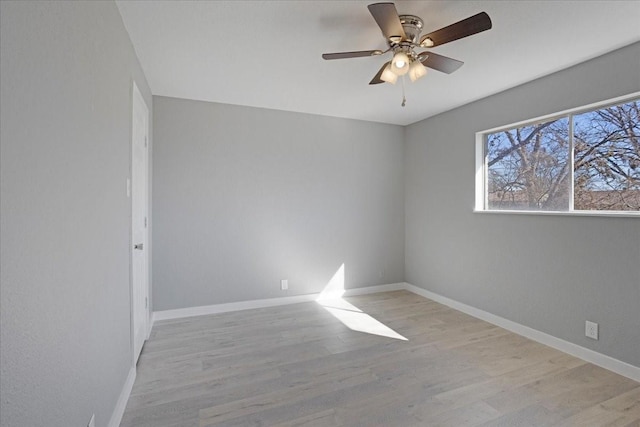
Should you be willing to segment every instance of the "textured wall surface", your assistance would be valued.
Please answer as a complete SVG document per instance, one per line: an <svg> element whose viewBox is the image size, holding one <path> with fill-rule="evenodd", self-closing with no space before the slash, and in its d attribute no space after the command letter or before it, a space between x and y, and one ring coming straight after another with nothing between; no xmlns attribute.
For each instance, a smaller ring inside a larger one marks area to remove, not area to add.
<svg viewBox="0 0 640 427"><path fill-rule="evenodd" d="M154 310L159 310L320 292L344 262L346 288L403 281L404 276L403 127L253 108L158 97L154 97L154 265ZM280 279L289 279L289 291L280 291Z"/></svg>
<svg viewBox="0 0 640 427"><path fill-rule="evenodd" d="M406 280L415 285L640 367L640 218L520 215L474 213L475 137L476 132L640 91L640 42L630 46L546 77L412 125L406 129L406 162ZM584 336L585 319L600 323L600 341L592 341Z"/></svg>
<svg viewBox="0 0 640 427"><path fill-rule="evenodd" d="M17 2L1 1L1 11L1 109L1 349L0 424L4 427L85 427L94 412L97 427L106 427L131 366L129 263L130 204L125 185L130 172L131 89L135 79L151 108L151 95L114 2Z"/></svg>
<svg viewBox="0 0 640 427"><path fill-rule="evenodd" d="M343 263L346 288L406 281L640 367L640 221L636 218L474 214L474 132L626 94L640 90L640 43L407 127L158 97L154 99L154 308L158 310L320 292ZM98 427L106 426L131 365L129 265L130 202L124 184L130 173L131 86L134 79L152 108L151 95L117 9L113 2L1 2L0 7L0 252L0 426L85 426L94 412ZM595 342L583 337L586 318L601 324L601 340ZM290 291L279 291L279 279L289 279Z"/></svg>

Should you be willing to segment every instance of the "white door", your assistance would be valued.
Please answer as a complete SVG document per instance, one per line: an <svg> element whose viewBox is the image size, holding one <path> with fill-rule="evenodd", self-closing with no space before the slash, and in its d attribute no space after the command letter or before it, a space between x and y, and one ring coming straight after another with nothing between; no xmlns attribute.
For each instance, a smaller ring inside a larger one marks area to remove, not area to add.
<svg viewBox="0 0 640 427"><path fill-rule="evenodd" d="M134 81L133 88L132 155L132 179L131 183L132 211L132 221L131 260L132 270L131 312L133 344L134 353L133 358L135 364L141 352L143 344L147 337L147 331L149 318L148 295L148 234L147 230L148 214L148 143L149 111L141 94Z"/></svg>

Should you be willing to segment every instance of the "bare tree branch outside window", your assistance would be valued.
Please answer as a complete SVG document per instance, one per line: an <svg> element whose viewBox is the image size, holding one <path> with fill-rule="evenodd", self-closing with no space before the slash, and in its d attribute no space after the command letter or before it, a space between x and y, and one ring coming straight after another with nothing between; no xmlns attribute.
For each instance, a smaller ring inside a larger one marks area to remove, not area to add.
<svg viewBox="0 0 640 427"><path fill-rule="evenodd" d="M636 101L574 116L574 160L575 158L574 186L575 210L640 210L640 102Z"/></svg>
<svg viewBox="0 0 640 427"><path fill-rule="evenodd" d="M489 209L566 211L571 209L570 203L573 190L574 210L603 210L640 211L640 102L633 101L602 109L563 117L550 121L520 127L487 135L485 148L488 177L487 197ZM569 136L570 120L573 120L573 153L570 152L571 142ZM573 155L574 170L571 171L570 155Z"/></svg>
<svg viewBox="0 0 640 427"><path fill-rule="evenodd" d="M563 118L558 120L522 127L489 135L487 139L488 181L489 209L563 210L569 210L569 161L568 120Z"/></svg>

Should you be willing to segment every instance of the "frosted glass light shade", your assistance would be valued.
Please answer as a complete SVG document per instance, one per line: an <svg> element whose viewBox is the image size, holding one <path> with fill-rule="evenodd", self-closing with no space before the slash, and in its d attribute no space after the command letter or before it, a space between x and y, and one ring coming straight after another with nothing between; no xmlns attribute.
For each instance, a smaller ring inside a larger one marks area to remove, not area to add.
<svg viewBox="0 0 640 427"><path fill-rule="evenodd" d="M420 61L416 60L411 63L411 64L409 68L409 76L412 82L414 82L427 74L427 69Z"/></svg>
<svg viewBox="0 0 640 427"><path fill-rule="evenodd" d="M395 54L392 60L391 69L396 75L400 76L406 74L409 70L409 61L410 63L408 56L404 52L400 51Z"/></svg>
<svg viewBox="0 0 640 427"><path fill-rule="evenodd" d="M381 73L380 79L386 82L393 84L395 84L397 80L398 76L391 70L391 66L389 63L384 69L382 75Z"/></svg>

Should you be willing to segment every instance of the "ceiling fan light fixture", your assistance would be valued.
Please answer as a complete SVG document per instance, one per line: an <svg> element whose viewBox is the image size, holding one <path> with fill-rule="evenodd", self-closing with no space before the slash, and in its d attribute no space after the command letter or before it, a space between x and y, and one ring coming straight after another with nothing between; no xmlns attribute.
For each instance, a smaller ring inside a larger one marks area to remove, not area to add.
<svg viewBox="0 0 640 427"><path fill-rule="evenodd" d="M380 74L380 79L388 83L395 84L397 80L398 76L398 75L393 72L389 63L384 69L381 75Z"/></svg>
<svg viewBox="0 0 640 427"><path fill-rule="evenodd" d="M411 63L411 64L409 68L409 76L411 81L414 82L420 78L425 76L427 74L427 70L425 66L420 62L416 60Z"/></svg>
<svg viewBox="0 0 640 427"><path fill-rule="evenodd" d="M409 71L409 65L410 61L408 56L402 51L398 51L393 57L391 65L391 69L396 75L401 76L405 74Z"/></svg>
<svg viewBox="0 0 640 427"><path fill-rule="evenodd" d="M448 74L452 73L462 66L463 62L428 51L420 53L416 52L416 48L429 48L442 45L450 42L477 34L492 28L492 22L487 12L481 12L469 17L421 36L424 21L416 15L399 15L394 4L390 2L370 3L367 7L385 39L388 48L384 50L375 50L329 53L322 54L322 58L326 60L384 55L390 51L393 55L392 61L384 62L368 85L376 85L386 82L395 83L398 77L409 73L410 80L414 81L426 75L426 67Z"/></svg>

